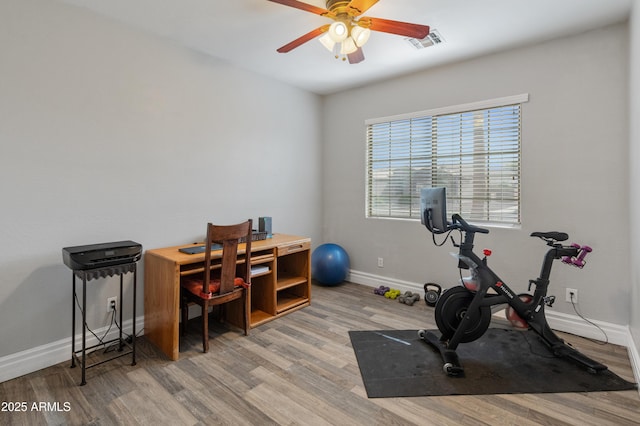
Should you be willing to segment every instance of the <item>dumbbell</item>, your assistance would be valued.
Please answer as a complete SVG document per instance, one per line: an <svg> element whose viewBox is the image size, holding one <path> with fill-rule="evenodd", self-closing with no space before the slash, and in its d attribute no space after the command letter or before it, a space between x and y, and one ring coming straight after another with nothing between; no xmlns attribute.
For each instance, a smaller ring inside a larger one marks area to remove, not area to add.
<svg viewBox="0 0 640 426"><path fill-rule="evenodd" d="M384 296L385 293L391 289L389 288L381 285L373 290L374 294Z"/></svg>
<svg viewBox="0 0 640 426"><path fill-rule="evenodd" d="M588 246L581 246L580 249L579 255L572 261L573 265L578 266L576 267L582 268L584 267L586 263L585 258L588 253L592 252L592 248Z"/></svg>
<svg viewBox="0 0 640 426"><path fill-rule="evenodd" d="M565 256L562 258L562 262L566 264L573 265L574 258L570 256ZM582 247L578 244L574 243L570 246L580 250L581 248Z"/></svg>
<svg viewBox="0 0 640 426"><path fill-rule="evenodd" d="M412 306L415 302L416 301L420 299L420 297L417 293L413 293L407 290L404 294L398 297L398 301L401 303L408 304L406 305Z"/></svg>
<svg viewBox="0 0 640 426"><path fill-rule="evenodd" d="M385 298L392 299L396 299L401 294L400 290L394 289L390 289L390 290L384 293Z"/></svg>

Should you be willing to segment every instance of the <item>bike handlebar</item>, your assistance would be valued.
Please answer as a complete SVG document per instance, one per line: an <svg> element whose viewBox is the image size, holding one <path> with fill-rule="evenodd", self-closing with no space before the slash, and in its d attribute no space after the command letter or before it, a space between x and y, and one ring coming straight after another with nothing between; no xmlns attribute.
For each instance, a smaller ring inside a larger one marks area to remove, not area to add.
<svg viewBox="0 0 640 426"><path fill-rule="evenodd" d="M489 230L488 229L475 226L471 225L464 220L459 214L455 214L452 216L453 222L450 227L452 229L460 229L466 232L475 233L479 233L488 234Z"/></svg>

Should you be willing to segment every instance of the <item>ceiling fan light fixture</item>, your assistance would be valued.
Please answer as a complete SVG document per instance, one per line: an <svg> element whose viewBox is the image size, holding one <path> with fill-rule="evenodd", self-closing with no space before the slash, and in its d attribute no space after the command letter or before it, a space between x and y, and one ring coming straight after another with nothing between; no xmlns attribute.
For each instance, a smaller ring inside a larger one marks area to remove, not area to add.
<svg viewBox="0 0 640 426"><path fill-rule="evenodd" d="M338 58L344 61L348 58L350 64L357 64L364 60L362 46L367 43L372 31L397 35L409 38L414 37L423 40L430 32L430 26L386 19L362 16L368 9L377 4L379 0L325 0L326 9L301 0L270 0L270 1L318 15L334 21L318 27L277 49L278 53L286 53L318 37L321 43Z"/></svg>
<svg viewBox="0 0 640 426"><path fill-rule="evenodd" d="M329 26L328 34L335 43L339 43L345 40L348 36L348 27L344 22L340 21L336 21Z"/></svg>
<svg viewBox="0 0 640 426"><path fill-rule="evenodd" d="M370 29L361 27L356 24L351 30L351 35L357 47L361 47L367 42L369 38L371 33Z"/></svg>
<svg viewBox="0 0 640 426"><path fill-rule="evenodd" d="M326 33L318 39L322 45L326 48L331 52L333 52L336 45L336 43L331 37L328 33Z"/></svg>
<svg viewBox="0 0 640 426"><path fill-rule="evenodd" d="M356 43L352 37L348 37L342 42L340 54L347 55L355 52L358 48L357 44Z"/></svg>

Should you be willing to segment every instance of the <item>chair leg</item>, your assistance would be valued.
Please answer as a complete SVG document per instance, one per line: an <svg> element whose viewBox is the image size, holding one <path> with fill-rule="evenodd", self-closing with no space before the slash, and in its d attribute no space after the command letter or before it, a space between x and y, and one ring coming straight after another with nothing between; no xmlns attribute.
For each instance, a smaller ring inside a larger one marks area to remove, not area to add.
<svg viewBox="0 0 640 426"><path fill-rule="evenodd" d="M245 336L249 336L249 314L248 303L247 292L245 289L244 293L243 302L243 312L244 332Z"/></svg>
<svg viewBox="0 0 640 426"><path fill-rule="evenodd" d="M208 328L209 323L208 310L208 303L205 301L202 306L202 316L203 322L202 326L203 332L202 338L203 346L203 353L207 353L209 349Z"/></svg>

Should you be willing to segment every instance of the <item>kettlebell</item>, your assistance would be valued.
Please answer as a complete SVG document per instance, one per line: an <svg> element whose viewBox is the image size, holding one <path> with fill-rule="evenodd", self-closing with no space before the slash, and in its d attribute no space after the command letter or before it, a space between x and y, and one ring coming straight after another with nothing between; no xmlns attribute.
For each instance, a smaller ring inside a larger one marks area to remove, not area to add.
<svg viewBox="0 0 640 426"><path fill-rule="evenodd" d="M424 286L425 296L424 296L426 304L429 306L435 306L442 292L442 289L440 285L433 283L426 283Z"/></svg>

